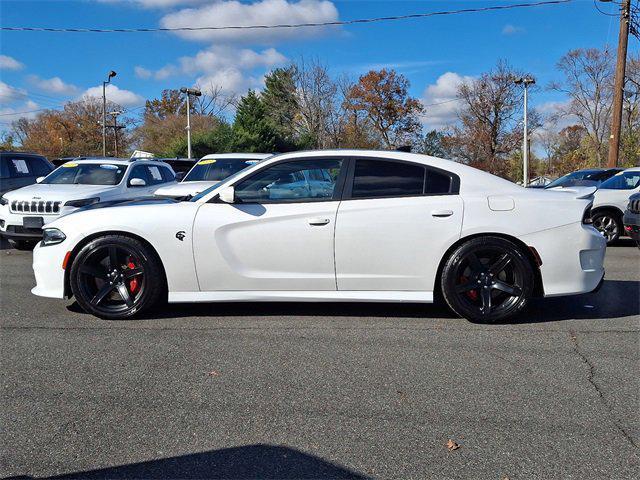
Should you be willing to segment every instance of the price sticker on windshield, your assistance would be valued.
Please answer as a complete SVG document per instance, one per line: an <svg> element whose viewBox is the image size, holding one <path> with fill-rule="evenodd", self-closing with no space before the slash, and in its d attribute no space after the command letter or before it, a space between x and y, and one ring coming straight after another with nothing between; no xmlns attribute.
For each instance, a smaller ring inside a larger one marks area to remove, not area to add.
<svg viewBox="0 0 640 480"><path fill-rule="evenodd" d="M62 165L65 168L73 168L78 166L78 164L76 163L66 163Z"/></svg>
<svg viewBox="0 0 640 480"><path fill-rule="evenodd" d="M216 162L216 160L214 159L205 159L207 160L202 160L197 164L202 165L212 164Z"/></svg>

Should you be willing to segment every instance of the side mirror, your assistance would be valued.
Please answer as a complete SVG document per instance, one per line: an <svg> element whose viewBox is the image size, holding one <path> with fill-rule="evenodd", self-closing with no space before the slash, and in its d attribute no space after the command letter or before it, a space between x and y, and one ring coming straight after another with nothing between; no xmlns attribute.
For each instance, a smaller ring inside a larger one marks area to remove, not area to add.
<svg viewBox="0 0 640 480"><path fill-rule="evenodd" d="M45 178L45 176L41 176L37 178L36 179L36 183L41 183Z"/></svg>
<svg viewBox="0 0 640 480"><path fill-rule="evenodd" d="M129 181L129 185L132 187L142 187L146 186L146 182L144 179L138 178L133 178Z"/></svg>
<svg viewBox="0 0 640 480"><path fill-rule="evenodd" d="M219 197L222 202L231 204L235 203L235 190L233 186L229 186L221 190L219 194Z"/></svg>
<svg viewBox="0 0 640 480"><path fill-rule="evenodd" d="M177 182L181 182L184 178L186 174L186 172L177 172L175 175L175 179Z"/></svg>

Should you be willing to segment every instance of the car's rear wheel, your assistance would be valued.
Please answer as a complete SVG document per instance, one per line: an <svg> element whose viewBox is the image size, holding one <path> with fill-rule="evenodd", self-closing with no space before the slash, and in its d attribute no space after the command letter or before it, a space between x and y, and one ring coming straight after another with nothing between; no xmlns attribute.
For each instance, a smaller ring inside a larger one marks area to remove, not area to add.
<svg viewBox="0 0 640 480"><path fill-rule="evenodd" d="M533 269L530 261L517 245L501 237L477 237L457 247L448 258L443 268L441 280L442 293L447 303L455 313L472 321L489 322L503 321L516 315L524 309L532 295L535 281Z"/></svg>
<svg viewBox="0 0 640 480"><path fill-rule="evenodd" d="M592 218L592 225L607 239L607 244L611 244L618 240L623 228L622 223L619 216L610 211L596 212Z"/></svg>
<svg viewBox="0 0 640 480"><path fill-rule="evenodd" d="M126 236L108 235L91 241L80 250L72 264L70 274L70 283L72 291L79 305L87 312L104 319L127 319L152 307L161 299L164 288L164 278L159 259L151 249L138 240Z"/></svg>

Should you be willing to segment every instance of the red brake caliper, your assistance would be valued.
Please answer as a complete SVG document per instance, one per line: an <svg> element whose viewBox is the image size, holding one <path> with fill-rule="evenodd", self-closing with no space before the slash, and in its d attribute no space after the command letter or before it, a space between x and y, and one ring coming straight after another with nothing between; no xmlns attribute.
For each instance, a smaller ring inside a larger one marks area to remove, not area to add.
<svg viewBox="0 0 640 480"><path fill-rule="evenodd" d="M466 294L470 299L474 301L478 299L478 294L477 290L470 290L466 292ZM460 279L463 285L464 284L468 282L468 278L464 276L463 275Z"/></svg>
<svg viewBox="0 0 640 480"><path fill-rule="evenodd" d="M129 282L129 288L131 293L135 294L139 288L140 286L137 277L133 277ZM129 258L127 265L129 269L135 269L136 267L135 263L133 262L131 258Z"/></svg>

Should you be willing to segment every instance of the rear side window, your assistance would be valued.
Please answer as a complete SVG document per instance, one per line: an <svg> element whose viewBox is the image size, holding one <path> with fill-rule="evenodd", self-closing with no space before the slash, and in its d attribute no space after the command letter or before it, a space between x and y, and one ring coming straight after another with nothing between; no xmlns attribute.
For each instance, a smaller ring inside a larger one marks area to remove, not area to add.
<svg viewBox="0 0 640 480"><path fill-rule="evenodd" d="M424 191L426 168L420 165L378 160L356 160L351 198L373 198L423 195Z"/></svg>
<svg viewBox="0 0 640 480"><path fill-rule="evenodd" d="M428 170L427 174L425 192L427 194L445 194L451 192L451 177L443 173L438 172L433 170Z"/></svg>
<svg viewBox="0 0 640 480"><path fill-rule="evenodd" d="M12 177L22 177L33 176L33 174L30 170L26 158L22 157L9 157L9 168Z"/></svg>
<svg viewBox="0 0 640 480"><path fill-rule="evenodd" d="M33 172L34 176L39 177L48 175L52 171L49 165L44 159L33 157L28 159L29 166L31 171Z"/></svg>

